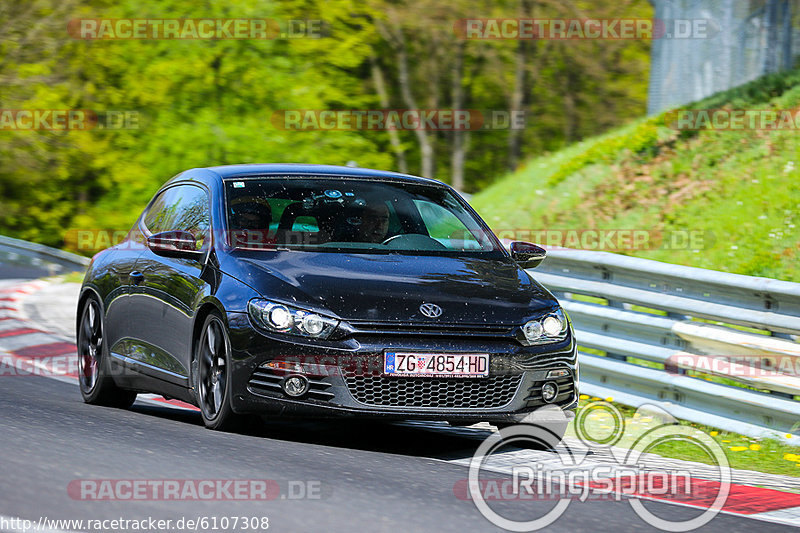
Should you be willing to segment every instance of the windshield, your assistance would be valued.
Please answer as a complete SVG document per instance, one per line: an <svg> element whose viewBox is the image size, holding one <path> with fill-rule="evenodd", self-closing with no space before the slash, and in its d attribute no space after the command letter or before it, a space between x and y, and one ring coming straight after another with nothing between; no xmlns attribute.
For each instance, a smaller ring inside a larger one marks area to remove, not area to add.
<svg viewBox="0 0 800 533"><path fill-rule="evenodd" d="M477 219L470 214L449 190L443 187L395 182L381 182L355 179L303 178L250 178L225 181L226 205L230 244L239 248L261 249L287 248L292 249L346 250L366 252L398 251L415 252L494 252L496 248Z"/></svg>

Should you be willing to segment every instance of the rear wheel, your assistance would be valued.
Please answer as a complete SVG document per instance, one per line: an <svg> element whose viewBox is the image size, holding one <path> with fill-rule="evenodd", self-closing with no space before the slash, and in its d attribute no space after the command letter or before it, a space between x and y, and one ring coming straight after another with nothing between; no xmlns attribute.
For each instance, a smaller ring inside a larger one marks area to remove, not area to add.
<svg viewBox="0 0 800 533"><path fill-rule="evenodd" d="M130 407L136 399L137 393L118 388L110 375L108 356L104 333L103 317L98 301L92 296L87 301L82 311L77 333L77 340L79 383L81 393L85 403L125 408Z"/></svg>
<svg viewBox="0 0 800 533"><path fill-rule="evenodd" d="M235 414L231 407L230 341L223 321L217 313L211 313L206 319L196 343L193 365L193 381L197 404L200 409L204 423L207 428L224 431L240 428L244 418Z"/></svg>

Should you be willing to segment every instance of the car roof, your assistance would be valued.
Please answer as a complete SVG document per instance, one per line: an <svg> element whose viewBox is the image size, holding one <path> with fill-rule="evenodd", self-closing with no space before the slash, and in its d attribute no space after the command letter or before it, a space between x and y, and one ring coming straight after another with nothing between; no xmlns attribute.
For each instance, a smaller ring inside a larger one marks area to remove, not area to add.
<svg viewBox="0 0 800 533"><path fill-rule="evenodd" d="M420 177L394 172L355 167L328 165L282 163L278 164L243 164L209 167L205 168L219 175L223 180L231 178L264 175L278 175L295 176L299 175L349 177L354 177L379 180L388 178L393 180L432 185L447 185L442 182L434 179Z"/></svg>

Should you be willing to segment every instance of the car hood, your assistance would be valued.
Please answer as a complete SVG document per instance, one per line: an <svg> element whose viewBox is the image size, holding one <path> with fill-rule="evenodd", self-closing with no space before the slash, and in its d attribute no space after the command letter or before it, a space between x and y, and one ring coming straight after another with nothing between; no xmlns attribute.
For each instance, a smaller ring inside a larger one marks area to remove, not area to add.
<svg viewBox="0 0 800 533"><path fill-rule="evenodd" d="M335 315L348 321L501 324L518 324L538 310L557 306L555 298L510 259L490 259L456 256L428 256L392 254L353 254L295 251L234 251L229 266L236 272L225 271L245 282L265 297ZM443 309L439 318L426 318L419 310L422 303L435 303Z"/></svg>

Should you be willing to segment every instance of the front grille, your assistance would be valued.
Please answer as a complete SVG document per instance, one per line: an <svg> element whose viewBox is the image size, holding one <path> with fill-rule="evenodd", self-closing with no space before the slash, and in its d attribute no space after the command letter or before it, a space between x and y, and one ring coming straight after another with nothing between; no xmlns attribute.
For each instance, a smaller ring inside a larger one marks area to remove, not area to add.
<svg viewBox="0 0 800 533"><path fill-rule="evenodd" d="M513 330L512 326L478 324L428 324L422 323L410 324L364 322L351 322L350 324L354 329L354 333L364 335L399 336L455 336L488 337L493 338L505 336L509 336Z"/></svg>
<svg viewBox="0 0 800 533"><path fill-rule="evenodd" d="M258 368L252 375L248 385L249 390L254 393L264 396L285 396L281 387L283 380L287 373L285 372L279 374L268 368ZM306 375L309 380L309 391L302 397L304 398L327 401L333 398L334 394L327 390L333 385L326 381L324 377L318 376Z"/></svg>
<svg viewBox="0 0 800 533"><path fill-rule="evenodd" d="M388 407L436 408L453 409L478 409L497 408L507 405L514 397L522 379L522 374L511 375L491 376L487 378L434 378L386 377L346 375L345 380L349 391L358 402L366 405Z"/></svg>

